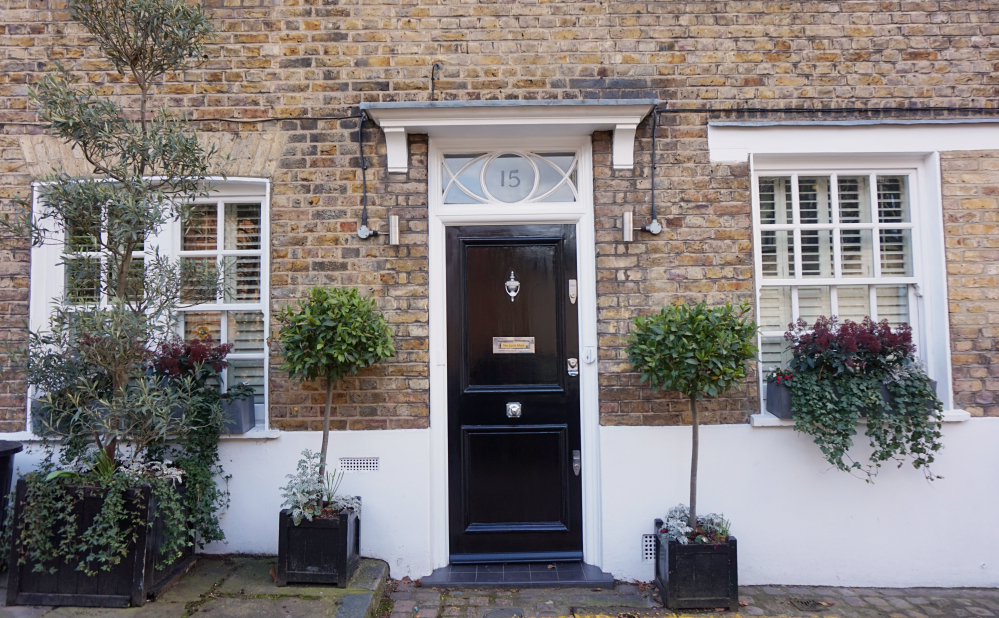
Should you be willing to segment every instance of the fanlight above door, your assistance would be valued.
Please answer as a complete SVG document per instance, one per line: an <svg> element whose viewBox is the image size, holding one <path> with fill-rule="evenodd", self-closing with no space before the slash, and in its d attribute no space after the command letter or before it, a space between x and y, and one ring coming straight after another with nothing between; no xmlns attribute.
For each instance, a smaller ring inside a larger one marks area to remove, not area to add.
<svg viewBox="0 0 999 618"><path fill-rule="evenodd" d="M573 202L577 200L576 178L577 156L573 153L540 153L516 151L505 151L489 154L463 154L445 155L442 173L444 204L467 204L497 202L510 203L551 202Z"/></svg>

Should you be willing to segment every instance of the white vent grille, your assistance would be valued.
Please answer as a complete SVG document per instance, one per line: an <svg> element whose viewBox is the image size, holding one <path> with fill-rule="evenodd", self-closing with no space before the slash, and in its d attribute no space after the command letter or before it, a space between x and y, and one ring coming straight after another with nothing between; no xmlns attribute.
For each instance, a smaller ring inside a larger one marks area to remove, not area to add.
<svg viewBox="0 0 999 618"><path fill-rule="evenodd" d="M339 460L339 467L342 472L375 472L379 470L379 457L341 457Z"/></svg>
<svg viewBox="0 0 999 618"><path fill-rule="evenodd" d="M655 539L654 534L642 534L642 554L644 562L653 562L655 559Z"/></svg>

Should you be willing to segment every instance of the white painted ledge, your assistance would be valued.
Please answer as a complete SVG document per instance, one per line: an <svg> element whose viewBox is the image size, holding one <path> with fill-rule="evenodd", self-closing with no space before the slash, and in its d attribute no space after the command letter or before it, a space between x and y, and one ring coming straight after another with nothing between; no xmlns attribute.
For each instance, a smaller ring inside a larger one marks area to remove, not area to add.
<svg viewBox="0 0 999 618"><path fill-rule="evenodd" d="M758 414L750 415L750 425L753 427L794 427L795 423L794 420L779 418L767 412ZM944 410L941 416L941 422L947 423L964 422L972 418L970 413L964 410ZM861 423L866 422L862 418Z"/></svg>
<svg viewBox="0 0 999 618"><path fill-rule="evenodd" d="M282 432L277 429L265 429L261 426L255 426L254 428L242 434L220 434L220 440L271 440L279 438Z"/></svg>
<svg viewBox="0 0 999 618"><path fill-rule="evenodd" d="M614 169L632 169L634 165L634 146L637 127L658 102L652 99L616 100L461 101L412 102L363 102L359 107L383 129L386 140L388 172L405 173L408 169L408 134L426 134L431 137L521 137L590 135L595 131L613 131L612 159Z"/></svg>

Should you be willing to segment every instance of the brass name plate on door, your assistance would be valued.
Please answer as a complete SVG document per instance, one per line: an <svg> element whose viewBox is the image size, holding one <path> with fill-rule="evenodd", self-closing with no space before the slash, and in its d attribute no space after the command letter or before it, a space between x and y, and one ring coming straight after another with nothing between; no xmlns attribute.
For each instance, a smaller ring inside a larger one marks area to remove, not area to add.
<svg viewBox="0 0 999 618"><path fill-rule="evenodd" d="M492 337L492 350L494 354L535 354L535 337Z"/></svg>

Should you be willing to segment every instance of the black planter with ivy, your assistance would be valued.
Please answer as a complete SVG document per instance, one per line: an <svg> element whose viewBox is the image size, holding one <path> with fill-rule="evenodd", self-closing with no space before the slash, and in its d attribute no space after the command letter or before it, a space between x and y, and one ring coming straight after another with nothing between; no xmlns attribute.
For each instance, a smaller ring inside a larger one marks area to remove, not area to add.
<svg viewBox="0 0 999 618"><path fill-rule="evenodd" d="M104 607L113 608L144 605L148 599L154 599L179 579L192 566L195 559L193 547L180 540L187 536L185 508L179 511L161 508L150 485L123 490L115 499L120 498L123 513L132 527L121 531L121 540L113 549L116 561L105 568L80 553L73 554L71 549L86 544L86 537L98 534L109 493L116 489L67 485L59 487L66 506L58 525L63 526L72 518L73 533L48 531L50 543L65 546L71 551L39 562L36 544L25 543L32 535L14 537L8 558L7 605ZM15 529L23 529L32 505L28 501L29 487L22 478L17 484L13 513Z"/></svg>
<svg viewBox="0 0 999 618"><path fill-rule="evenodd" d="M766 394L766 411L780 419L793 420L795 413L791 404L791 394L790 379L780 379L772 378L767 381ZM887 403L883 410L889 414L897 414L893 408L894 397L886 384L881 385L881 397ZM928 399L924 402L925 414L934 411L935 401ZM930 380L930 385L935 394L937 387L936 380ZM861 411L861 417L868 417L867 409Z"/></svg>

